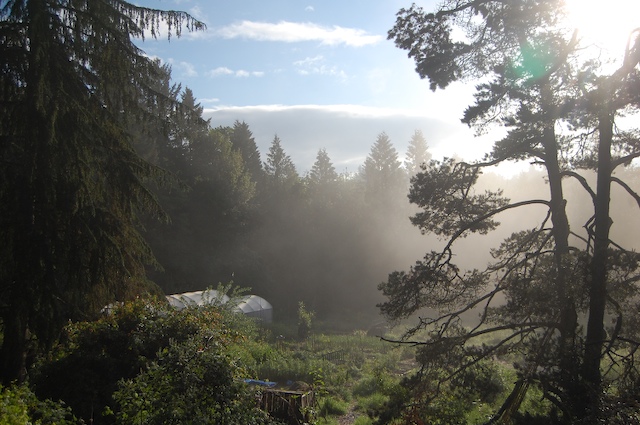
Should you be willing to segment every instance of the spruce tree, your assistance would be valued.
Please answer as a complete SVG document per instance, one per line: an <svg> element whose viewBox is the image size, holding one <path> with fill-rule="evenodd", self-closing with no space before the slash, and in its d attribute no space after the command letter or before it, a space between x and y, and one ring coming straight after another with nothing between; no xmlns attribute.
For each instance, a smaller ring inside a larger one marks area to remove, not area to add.
<svg viewBox="0 0 640 425"><path fill-rule="evenodd" d="M385 206L389 208L394 208L399 201L405 199L406 191L405 176L398 158L398 153L387 134L382 131L378 136L360 171L365 187L365 198L369 203L378 207Z"/></svg>
<svg viewBox="0 0 640 425"><path fill-rule="evenodd" d="M332 183L338 179L338 175L334 167L325 148L319 150L316 158L308 177L309 182L313 185L324 185Z"/></svg>
<svg viewBox="0 0 640 425"><path fill-rule="evenodd" d="M409 175L412 176L420 172L422 164L426 164L431 159L431 155L428 151L428 145L421 130L415 130L415 131L411 138L406 154L405 167Z"/></svg>
<svg viewBox="0 0 640 425"><path fill-rule="evenodd" d="M0 374L4 383L24 379L30 337L44 348L54 341L62 325L68 320L89 315L111 301L124 298L142 290L145 283L145 265L153 262L153 256L138 230L138 213L144 210L161 217L162 212L142 180L158 175L159 171L135 153L129 128L130 119L148 119L141 100L162 99L149 86L158 68L132 41L133 37L157 36L163 22L172 34L179 36L182 28L199 29L204 25L182 12L150 10L124 1L14 0L3 2L0 11L0 142L0 232L0 289L3 295L0 310L3 334L0 355Z"/></svg>
<svg viewBox="0 0 640 425"><path fill-rule="evenodd" d="M249 128L248 124L244 122L240 122L236 120L234 123L233 130L231 136L231 141L235 149L236 149L240 152L248 170L251 174L253 182L261 182L263 175L263 168L259 151L252 133Z"/></svg>
<svg viewBox="0 0 640 425"><path fill-rule="evenodd" d="M298 174L294 164L290 156L286 154L283 148L279 137L275 135L271 145L267 154L267 160L264 165L266 177L266 186L268 191L275 191L275 193L281 193L286 192L298 183Z"/></svg>

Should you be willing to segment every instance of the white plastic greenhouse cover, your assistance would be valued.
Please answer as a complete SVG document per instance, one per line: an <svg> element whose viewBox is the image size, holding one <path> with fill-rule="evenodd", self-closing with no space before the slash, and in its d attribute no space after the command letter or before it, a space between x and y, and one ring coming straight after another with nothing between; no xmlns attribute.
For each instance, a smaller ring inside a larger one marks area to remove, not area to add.
<svg viewBox="0 0 640 425"><path fill-rule="evenodd" d="M226 304L231 299L226 295L220 296L216 290L209 289L204 291L198 291L168 295L166 297L170 304L176 309L181 310L189 306L192 307L201 306L209 304L218 305ZM249 295L240 299L234 310L242 313L248 316L258 318L266 322L272 322L272 305L262 297L255 295Z"/></svg>
<svg viewBox="0 0 640 425"><path fill-rule="evenodd" d="M249 316L259 318L266 322L272 322L272 305L262 297L255 295L250 295L243 298L237 305L235 310Z"/></svg>
<svg viewBox="0 0 640 425"><path fill-rule="evenodd" d="M189 292L178 294L174 294L166 296L167 299L172 306L180 310L184 309L188 306L193 306L191 307L206 305L206 304L219 305L225 304L229 301L229 297L225 295L220 296L216 290L208 289L209 290Z"/></svg>

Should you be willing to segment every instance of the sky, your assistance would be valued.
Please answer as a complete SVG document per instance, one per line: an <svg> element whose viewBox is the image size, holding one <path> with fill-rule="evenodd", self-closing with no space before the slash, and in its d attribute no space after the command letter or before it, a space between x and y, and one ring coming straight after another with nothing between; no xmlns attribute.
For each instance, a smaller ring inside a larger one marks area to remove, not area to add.
<svg viewBox="0 0 640 425"><path fill-rule="evenodd" d="M434 93L414 70L414 62L387 37L387 31L393 27L397 11L412 4L409 0L232 0L136 0L137 5L168 10L184 10L208 25L206 30L167 39L165 31L157 40L148 37L137 43L147 54L171 65L173 81L191 89L213 126L232 126L235 120L247 122L264 160L269 147L276 134L302 175L309 171L320 149L325 148L338 172L357 172L381 132L387 133L403 161L410 138L416 129L422 131L435 158L456 155L466 159L477 159L490 148L491 139L474 139L474 131L459 122L464 110L472 101L471 89L461 84ZM426 0L419 3L429 10L435 9L436 0Z"/></svg>
<svg viewBox="0 0 640 425"><path fill-rule="evenodd" d="M473 103L473 84L455 83L437 92L429 91L428 82L416 75L414 62L386 36L394 24L397 12L415 2L428 11L435 11L440 0L133 0L137 5L158 9L186 11L206 24L206 30L192 33L184 31L180 37L168 40L166 30L156 39L149 37L137 43L147 54L171 65L173 81L191 89L213 126L232 126L236 120L247 122L264 160L269 147L276 134L302 175L309 171L320 149L325 148L338 172L357 172L380 133L386 132L403 161L412 134L417 130L423 131L434 159L456 156L466 160L480 159L504 131L476 138L474 131L460 122L465 108ZM629 29L637 27L640 5L637 0L609 0L605 9L600 0L567 0L575 25L599 49L609 44L615 57L621 57ZM520 168L507 165L498 171L504 175L514 174Z"/></svg>

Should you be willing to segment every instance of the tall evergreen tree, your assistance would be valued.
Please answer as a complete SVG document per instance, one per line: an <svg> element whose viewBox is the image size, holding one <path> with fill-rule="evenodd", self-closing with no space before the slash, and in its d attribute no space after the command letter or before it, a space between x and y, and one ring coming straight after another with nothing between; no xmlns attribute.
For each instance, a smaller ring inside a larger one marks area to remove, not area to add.
<svg viewBox="0 0 640 425"><path fill-rule="evenodd" d="M233 145L241 154L247 169L250 173L254 182L261 182L263 175L263 167L259 151L252 133L249 128L248 124L244 122L240 122L236 120L234 123L231 137L231 141Z"/></svg>
<svg viewBox="0 0 640 425"><path fill-rule="evenodd" d="M378 206L386 205L395 207L397 202L405 198L407 188L405 176L398 158L398 153L385 132L381 132L378 136L369 153L360 171L361 178L363 179L365 187L365 198L369 202Z"/></svg>
<svg viewBox="0 0 640 425"><path fill-rule="evenodd" d="M298 183L298 174L294 164L290 156L286 154L283 148L279 137L275 135L271 145L267 154L267 159L264 164L264 168L266 176L266 190L270 192L273 191L279 193L288 191Z"/></svg>
<svg viewBox="0 0 640 425"><path fill-rule="evenodd" d="M180 34L181 28L198 29L204 25L182 12L167 12L138 7L124 1L13 0L0 3L0 14L0 130L0 239L4 240L0 253L0 290L3 295L0 310L3 334L0 355L0 373L4 383L24 379L29 334L44 346L52 343L65 320L94 312L111 300L139 291L145 277L145 264L152 262L152 254L137 229L139 210L162 213L141 180L159 172L135 153L128 127L129 118L146 118L140 99L162 98L148 87L149 75L156 74L155 64L134 45L130 38L157 33L163 21L174 34Z"/></svg>
<svg viewBox="0 0 640 425"><path fill-rule="evenodd" d="M416 130L412 136L408 146L406 154L405 167L408 174L412 176L421 171L421 166L426 163L431 159L431 155L428 150L428 145L421 130Z"/></svg>
<svg viewBox="0 0 640 425"><path fill-rule="evenodd" d="M325 148L319 150L315 161L308 176L309 183L313 185L324 185L333 183L338 179L338 175Z"/></svg>

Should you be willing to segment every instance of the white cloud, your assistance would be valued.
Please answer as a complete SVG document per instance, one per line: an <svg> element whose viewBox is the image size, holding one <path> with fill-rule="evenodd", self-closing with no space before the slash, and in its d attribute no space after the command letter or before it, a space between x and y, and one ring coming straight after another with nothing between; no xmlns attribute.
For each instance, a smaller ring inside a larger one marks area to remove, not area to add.
<svg viewBox="0 0 640 425"><path fill-rule="evenodd" d="M264 76L264 72L260 71L248 71L240 69L241 70L233 70L227 67L219 67L214 69L207 72L207 76L214 78L220 76L231 75L237 77L243 78L254 77L260 77Z"/></svg>
<svg viewBox="0 0 640 425"><path fill-rule="evenodd" d="M295 42L316 41L326 45L336 45L343 44L348 46L357 47L379 43L385 37L378 35L371 35L360 29L346 28L338 26L326 27L311 23L299 23L283 21L276 23L244 21L219 28L216 33L225 38L243 38L261 41Z"/></svg>
<svg viewBox="0 0 640 425"><path fill-rule="evenodd" d="M312 6L310 5L306 7L305 6L305 11L310 12L314 12L315 10L316 9Z"/></svg>
<svg viewBox="0 0 640 425"><path fill-rule="evenodd" d="M182 61L178 63L177 62L177 67L182 77L196 77L198 74L193 64L186 62Z"/></svg>
<svg viewBox="0 0 640 425"><path fill-rule="evenodd" d="M172 70L173 78L188 78L197 77L198 73L195 67L192 63L184 61L176 61L172 58L170 58L165 62L170 65ZM150 57L153 59L159 59L161 63L163 62L161 58L157 57Z"/></svg>
<svg viewBox="0 0 640 425"><path fill-rule="evenodd" d="M197 99L198 102L202 104L212 104L217 103L221 100L218 98L205 98L201 99Z"/></svg>
<svg viewBox="0 0 640 425"><path fill-rule="evenodd" d="M207 17L206 16L198 4L189 10L189 13L195 18L202 21L205 21Z"/></svg>
<svg viewBox="0 0 640 425"><path fill-rule="evenodd" d="M325 59L321 54L313 57L308 57L293 63L296 68L298 73L302 75L325 75L337 77L343 81L347 81L347 74L342 70L335 66L330 66L325 63Z"/></svg>
<svg viewBox="0 0 640 425"><path fill-rule="evenodd" d="M210 70L207 74L207 76L211 77L215 77L223 75L229 75L234 74L234 71L226 67L217 67L217 68Z"/></svg>

